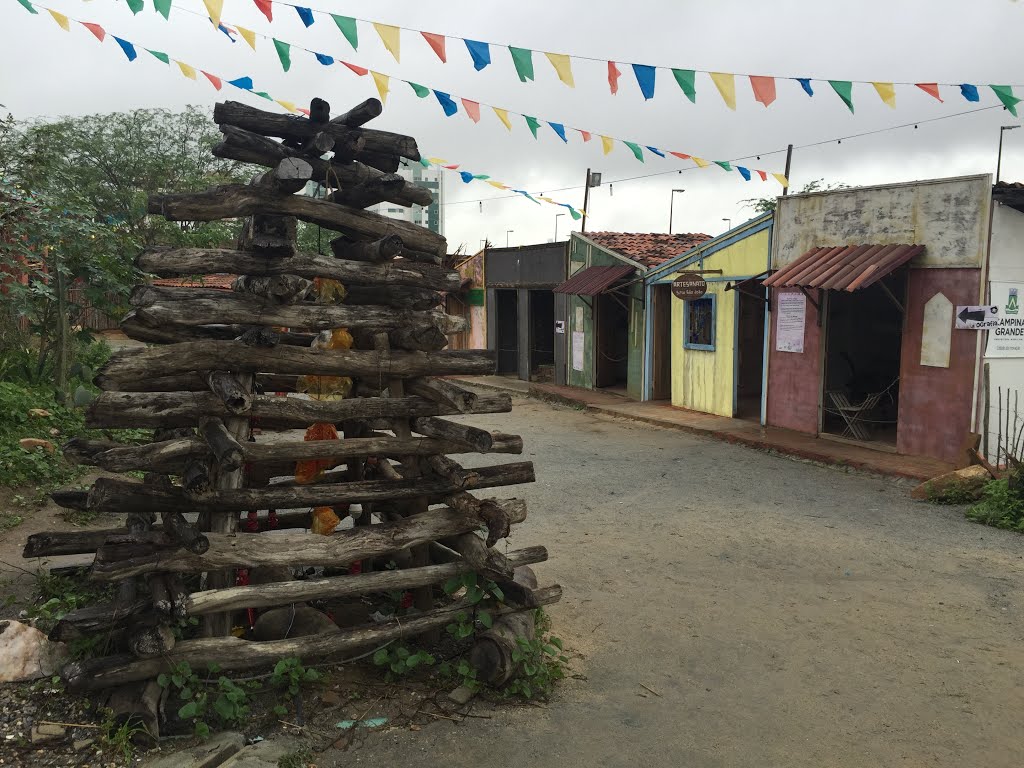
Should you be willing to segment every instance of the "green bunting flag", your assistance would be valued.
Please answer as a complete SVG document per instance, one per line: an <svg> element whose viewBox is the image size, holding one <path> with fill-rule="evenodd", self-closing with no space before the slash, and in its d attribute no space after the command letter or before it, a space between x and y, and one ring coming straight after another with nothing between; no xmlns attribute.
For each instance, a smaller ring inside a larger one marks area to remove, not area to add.
<svg viewBox="0 0 1024 768"><path fill-rule="evenodd" d="M409 82L410 86L419 98L424 98L428 96L431 90L417 83Z"/></svg>
<svg viewBox="0 0 1024 768"><path fill-rule="evenodd" d="M358 50L358 33L355 20L354 18L330 14L340 30L354 50Z"/></svg>
<svg viewBox="0 0 1024 768"><path fill-rule="evenodd" d="M1020 103L1021 99L1013 95L1012 86L1006 85L990 85L990 87L1000 100L1005 108L1015 117L1017 117L1016 105Z"/></svg>
<svg viewBox="0 0 1024 768"><path fill-rule="evenodd" d="M624 144L632 151L634 155L639 161L644 162L644 159L641 147L637 144L629 141L623 141Z"/></svg>
<svg viewBox="0 0 1024 768"><path fill-rule="evenodd" d="M535 139L537 138L539 128L540 124L537 118L525 115L523 115Z"/></svg>
<svg viewBox="0 0 1024 768"><path fill-rule="evenodd" d="M695 70L671 69L677 83L691 102L695 103Z"/></svg>
<svg viewBox="0 0 1024 768"><path fill-rule="evenodd" d="M724 169L723 170L731 172L733 169L731 165L728 161L719 161L715 160L717 161L712 161L717 165Z"/></svg>
<svg viewBox="0 0 1024 768"><path fill-rule="evenodd" d="M169 65L170 61L168 54L162 52L149 49L146 49L150 54L156 58L164 63Z"/></svg>
<svg viewBox="0 0 1024 768"><path fill-rule="evenodd" d="M291 64L290 55L290 43L281 41L275 38L274 37L273 41L284 71L287 72L290 68Z"/></svg>
<svg viewBox="0 0 1024 768"><path fill-rule="evenodd" d="M171 8L172 0L153 0L154 9L159 13L167 20L169 19L169 15Z"/></svg>
<svg viewBox="0 0 1024 768"><path fill-rule="evenodd" d="M19 3L28 10L31 14L38 14L38 12L31 3L27 0L18 0Z"/></svg>
<svg viewBox="0 0 1024 768"><path fill-rule="evenodd" d="M532 50L508 46L513 60L517 74L522 82L530 81L534 81L534 71L532 59Z"/></svg>
<svg viewBox="0 0 1024 768"><path fill-rule="evenodd" d="M144 9L145 5L145 0L125 0L128 6L134 15L136 15Z"/></svg>
<svg viewBox="0 0 1024 768"><path fill-rule="evenodd" d="M852 101L852 81L828 80L831 86L844 102L853 114L854 108Z"/></svg>

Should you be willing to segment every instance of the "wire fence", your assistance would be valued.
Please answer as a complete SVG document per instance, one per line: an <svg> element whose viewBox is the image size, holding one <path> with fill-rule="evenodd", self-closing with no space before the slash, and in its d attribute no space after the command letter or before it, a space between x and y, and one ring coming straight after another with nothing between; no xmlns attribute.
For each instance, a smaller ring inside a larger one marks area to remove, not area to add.
<svg viewBox="0 0 1024 768"><path fill-rule="evenodd" d="M1019 390L1006 387L996 387L987 394L988 407L983 411L982 426L982 451L989 462L998 467L1004 467L1009 464L1008 455L1018 460L1024 459L1024 398Z"/></svg>

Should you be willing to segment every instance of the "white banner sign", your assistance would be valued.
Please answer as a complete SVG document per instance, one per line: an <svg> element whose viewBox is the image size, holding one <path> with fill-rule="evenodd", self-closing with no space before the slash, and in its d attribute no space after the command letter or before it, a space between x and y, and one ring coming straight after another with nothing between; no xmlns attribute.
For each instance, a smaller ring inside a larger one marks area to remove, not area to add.
<svg viewBox="0 0 1024 768"><path fill-rule="evenodd" d="M985 357L1024 357L1024 311L1021 307L1021 297L1024 292L1024 283L1010 283L992 282L990 286L990 298L993 306L997 308L998 324L988 327L988 342Z"/></svg>
<svg viewBox="0 0 1024 768"><path fill-rule="evenodd" d="M999 321L998 306L992 305L990 306L957 306L955 314L955 329L983 329L997 326Z"/></svg>
<svg viewBox="0 0 1024 768"><path fill-rule="evenodd" d="M802 353L804 349L804 334L806 314L806 298L803 293L779 293L777 300L776 325L776 351Z"/></svg>
<svg viewBox="0 0 1024 768"><path fill-rule="evenodd" d="M575 330L572 334L572 368L576 371L583 371L584 367L584 332Z"/></svg>

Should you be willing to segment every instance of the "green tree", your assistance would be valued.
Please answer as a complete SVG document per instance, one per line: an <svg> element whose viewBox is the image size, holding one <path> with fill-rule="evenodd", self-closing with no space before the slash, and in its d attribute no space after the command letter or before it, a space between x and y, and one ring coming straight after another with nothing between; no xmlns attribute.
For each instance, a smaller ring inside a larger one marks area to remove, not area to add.
<svg viewBox="0 0 1024 768"><path fill-rule="evenodd" d="M776 209L777 197L764 197L762 198L751 198L738 201L746 207L752 208L756 214L760 215L765 213L772 212ZM805 185L797 194L844 189L849 188L849 185L841 182L836 182L825 184L824 179L816 179Z"/></svg>

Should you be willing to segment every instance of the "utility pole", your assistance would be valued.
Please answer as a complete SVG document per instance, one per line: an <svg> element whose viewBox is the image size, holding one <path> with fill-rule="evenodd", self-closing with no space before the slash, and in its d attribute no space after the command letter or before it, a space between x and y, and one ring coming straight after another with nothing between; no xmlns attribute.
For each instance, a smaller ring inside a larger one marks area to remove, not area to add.
<svg viewBox="0 0 1024 768"><path fill-rule="evenodd" d="M583 216L581 220L581 233L586 233L587 214L589 203L589 196L591 172L589 167L586 172L586 178L583 208Z"/></svg>
<svg viewBox="0 0 1024 768"><path fill-rule="evenodd" d="M999 183L1001 172L1001 161L1003 142L1003 135L1005 131L1015 129L1021 127L1018 125L1012 125L1008 126L1000 126L999 142L997 160L997 167L995 179L995 183Z"/></svg>
<svg viewBox="0 0 1024 768"><path fill-rule="evenodd" d="M783 188L782 196L788 196L789 186L788 182L790 177L791 163L792 157L793 145L789 144L787 147L787 151L784 174L787 180L787 186Z"/></svg>

